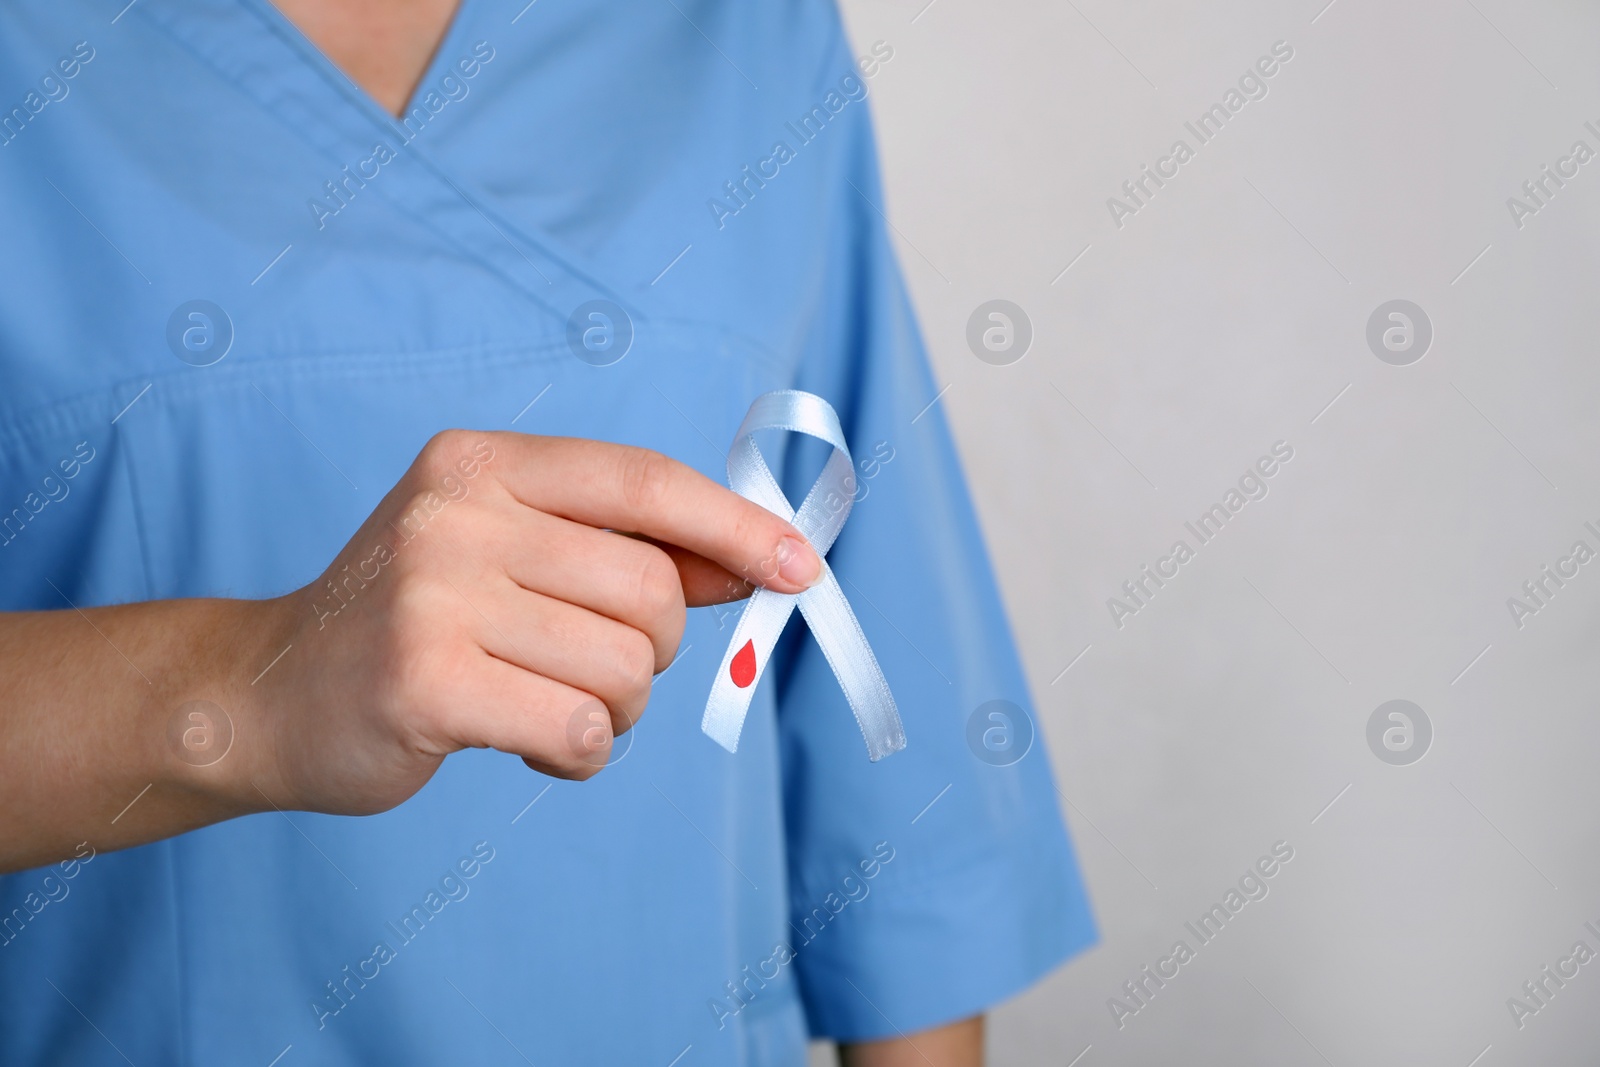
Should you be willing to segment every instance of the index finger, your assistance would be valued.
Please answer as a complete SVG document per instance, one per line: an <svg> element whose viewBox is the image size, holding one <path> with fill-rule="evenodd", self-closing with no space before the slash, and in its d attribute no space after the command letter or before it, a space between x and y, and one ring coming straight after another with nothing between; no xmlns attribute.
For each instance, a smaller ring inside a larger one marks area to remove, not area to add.
<svg viewBox="0 0 1600 1067"><path fill-rule="evenodd" d="M575 438L543 437L506 432L489 435L509 462L493 464L499 480L515 498L527 506L591 526L638 533L681 547L777 592L799 593L821 578L821 558L789 522L674 459L645 448Z"/></svg>

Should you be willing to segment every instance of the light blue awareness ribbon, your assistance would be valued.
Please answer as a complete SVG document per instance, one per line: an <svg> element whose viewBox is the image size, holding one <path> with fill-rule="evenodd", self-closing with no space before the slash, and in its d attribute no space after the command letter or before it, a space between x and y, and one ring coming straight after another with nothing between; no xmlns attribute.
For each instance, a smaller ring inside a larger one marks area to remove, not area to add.
<svg viewBox="0 0 1600 1067"><path fill-rule="evenodd" d="M713 684L702 723L702 731L730 752L735 752L752 697L767 666L772 651L794 608L798 606L847 698L866 743L870 760L876 761L905 747L903 726L889 686L856 617L825 557L852 509L856 487L854 465L834 408L819 396L795 389L764 393L753 402L736 435L726 463L731 489L792 523L803 534L822 560L822 580L801 594L786 594L759 587L746 603ZM806 434L830 444L834 451L797 512L790 504L754 442L753 434L766 428Z"/></svg>

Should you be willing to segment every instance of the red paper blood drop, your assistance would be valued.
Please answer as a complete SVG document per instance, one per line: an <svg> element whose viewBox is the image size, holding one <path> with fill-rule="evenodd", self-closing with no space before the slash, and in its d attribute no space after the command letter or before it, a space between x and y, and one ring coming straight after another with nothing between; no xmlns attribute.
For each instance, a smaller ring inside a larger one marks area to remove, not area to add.
<svg viewBox="0 0 1600 1067"><path fill-rule="evenodd" d="M757 664L755 651L753 645L753 640L748 640L732 659L730 666L730 676L735 685L741 688L748 687L755 680Z"/></svg>

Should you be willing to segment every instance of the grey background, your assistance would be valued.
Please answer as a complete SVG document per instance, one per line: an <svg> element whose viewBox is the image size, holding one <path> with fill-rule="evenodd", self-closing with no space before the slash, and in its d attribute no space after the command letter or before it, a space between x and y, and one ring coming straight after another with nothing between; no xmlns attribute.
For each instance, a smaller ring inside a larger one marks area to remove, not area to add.
<svg viewBox="0 0 1600 1067"><path fill-rule="evenodd" d="M1600 12L1594 5L1354 0L1238 3L844 0L858 54L882 38L896 55L870 83L898 244L1041 711L1043 739L1030 758L1052 758L1103 941L993 1016L990 1049L995 1064L1585 1065L1600 1060L1600 963L1589 964L1518 1030L1505 1000L1600 927L1596 693L1600 560L1585 567L1519 630L1505 600L1600 525L1600 373L1594 358L1600 159L1589 164L1519 231L1505 204L1523 183L1600 125ZM1119 1031L1106 1001L1169 946L1279 839L1296 850L1269 888ZM1139 614L1117 629L1105 604L1280 439L1295 457ZM1279 39L1295 56L1137 215L1113 226L1105 201L1157 156ZM968 314L995 297L1022 305L1036 332L1030 353L1011 367L980 362L964 342ZM1410 367L1381 363L1364 341L1369 313L1396 297L1419 303L1434 324L1432 350ZM1382 763L1366 745L1366 721L1380 703L1411 699L1433 722L1432 750L1408 767Z"/></svg>

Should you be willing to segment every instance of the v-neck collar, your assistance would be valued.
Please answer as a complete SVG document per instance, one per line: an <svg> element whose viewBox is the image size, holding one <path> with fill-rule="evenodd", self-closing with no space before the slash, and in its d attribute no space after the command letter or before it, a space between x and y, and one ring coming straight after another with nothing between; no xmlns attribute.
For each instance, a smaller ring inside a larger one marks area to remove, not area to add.
<svg viewBox="0 0 1600 1067"><path fill-rule="evenodd" d="M639 315L638 308L582 257L544 232L534 233L499 211L492 200L464 176L443 165L420 141L426 132L412 132L324 55L270 0L157 0L140 4L134 11L165 30L337 167L371 151L375 136L395 143L418 165L399 170L373 185L376 195L449 241L460 252L486 265L561 320L585 301L603 296ZM446 33L407 105L406 116L448 71L474 27L478 0L462 0Z"/></svg>
<svg viewBox="0 0 1600 1067"><path fill-rule="evenodd" d="M312 41L301 28L270 0L248 0L258 16L272 25L274 32L292 46L311 64L323 67L333 81L341 82L351 96L359 99L365 110L374 111L389 123L402 122L417 108L422 106L421 99L424 93L450 71L453 56L458 55L478 6L478 0L460 0L422 73L410 92L399 116L392 114Z"/></svg>
<svg viewBox="0 0 1600 1067"><path fill-rule="evenodd" d="M421 105L422 94L452 71L453 58L461 53L478 6L478 0L458 0L458 4L448 26L421 77L413 88L406 102L402 116L409 115Z"/></svg>

